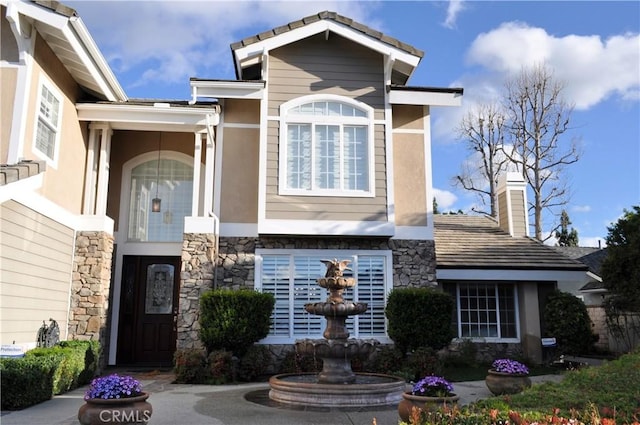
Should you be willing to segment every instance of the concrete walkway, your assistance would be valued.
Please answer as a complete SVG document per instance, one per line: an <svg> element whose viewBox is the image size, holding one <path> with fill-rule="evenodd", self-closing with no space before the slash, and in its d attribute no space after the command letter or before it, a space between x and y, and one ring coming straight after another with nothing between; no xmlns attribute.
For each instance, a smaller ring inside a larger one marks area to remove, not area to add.
<svg viewBox="0 0 640 425"><path fill-rule="evenodd" d="M397 406L351 409L311 408L294 408L277 404L268 399L268 383L258 383L220 386L172 384L173 374L150 374L136 375L145 390L151 393L149 400L153 407L153 413L149 424L154 425L291 425L295 424L332 425L397 425L399 420L397 413ZM3 410L0 420L1 425L78 425L77 414L79 407L84 403L83 398L86 387L82 387L21 411L8 412ZM477 400L493 396L486 387L484 381L454 382L454 390L461 397L459 404L467 404ZM533 383L552 380L559 381L563 375L532 376Z"/></svg>

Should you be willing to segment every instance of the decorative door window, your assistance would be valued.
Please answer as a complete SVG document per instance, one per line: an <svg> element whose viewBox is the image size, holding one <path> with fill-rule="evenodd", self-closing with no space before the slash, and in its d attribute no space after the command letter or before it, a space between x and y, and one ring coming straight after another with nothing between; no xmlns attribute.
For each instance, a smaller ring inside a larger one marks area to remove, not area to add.
<svg viewBox="0 0 640 425"><path fill-rule="evenodd" d="M147 276L145 302L145 314L168 314L172 313L173 305L174 266L166 264L153 264L148 266L147 271Z"/></svg>

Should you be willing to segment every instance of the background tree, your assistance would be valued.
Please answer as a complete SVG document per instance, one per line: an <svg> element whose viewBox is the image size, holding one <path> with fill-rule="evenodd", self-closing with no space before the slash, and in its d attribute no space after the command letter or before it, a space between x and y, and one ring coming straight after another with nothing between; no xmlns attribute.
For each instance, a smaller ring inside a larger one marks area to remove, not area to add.
<svg viewBox="0 0 640 425"><path fill-rule="evenodd" d="M561 214L560 223L560 228L555 232L555 236L557 240L557 246L566 247L574 246L578 246L579 242L577 230L573 228L569 231L569 227L572 223L569 218L568 213L563 209Z"/></svg>
<svg viewBox="0 0 640 425"><path fill-rule="evenodd" d="M506 83L506 96L504 103L513 150L503 150L511 162L518 166L533 193L533 198L529 210L533 212L534 237L542 241L553 235L553 230L543 239L543 210L552 210L567 203L568 189L562 178L562 173L565 166L577 162L579 157L576 139L565 140L566 132L570 130L569 124L573 107L564 101L562 97L563 84L555 80L551 71L544 65L537 65L529 68L523 68L519 75Z"/></svg>
<svg viewBox="0 0 640 425"><path fill-rule="evenodd" d="M433 214L440 214L440 212L438 206L437 200L434 196L433 201Z"/></svg>
<svg viewBox="0 0 640 425"><path fill-rule="evenodd" d="M461 174L455 176L454 181L455 185L476 193L480 200L482 205L489 205L489 211L473 208L474 211L497 217L496 191L499 174L506 170L507 159L501 150L504 143L505 129L505 117L496 103L480 104L463 117L457 130L459 138L464 141L470 154L469 161L465 162Z"/></svg>
<svg viewBox="0 0 640 425"><path fill-rule="evenodd" d="M640 206L633 206L631 210L624 210L623 216L612 226L608 228L608 234L606 238L607 248L607 254L601 268L601 277L608 292L608 296L604 304L607 318L607 325L614 335L630 349L635 345L640 336Z"/></svg>

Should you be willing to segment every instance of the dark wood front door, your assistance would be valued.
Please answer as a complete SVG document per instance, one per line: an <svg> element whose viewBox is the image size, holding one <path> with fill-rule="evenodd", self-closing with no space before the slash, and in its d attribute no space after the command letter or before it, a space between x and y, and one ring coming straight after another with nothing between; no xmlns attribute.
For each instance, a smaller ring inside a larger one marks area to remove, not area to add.
<svg viewBox="0 0 640 425"><path fill-rule="evenodd" d="M180 257L152 256L124 256L121 288L117 356L117 363L151 366L171 366L176 345L180 262Z"/></svg>

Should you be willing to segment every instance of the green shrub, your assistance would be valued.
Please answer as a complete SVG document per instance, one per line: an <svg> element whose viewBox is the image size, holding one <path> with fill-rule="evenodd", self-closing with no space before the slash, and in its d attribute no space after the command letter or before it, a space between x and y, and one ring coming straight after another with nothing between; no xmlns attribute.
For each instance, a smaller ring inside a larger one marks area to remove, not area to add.
<svg viewBox="0 0 640 425"><path fill-rule="evenodd" d="M385 311L388 322L388 332L389 336L403 353L422 347L428 347L438 350L448 345L453 337L451 322L454 306L453 298L449 294L430 288L405 288L391 290Z"/></svg>
<svg viewBox="0 0 640 425"><path fill-rule="evenodd" d="M216 350L228 350L238 357L242 357L250 346L268 335L271 315L275 302L273 295L249 290L241 290L235 291L225 289L221 290L211 290L202 295L200 303L200 338L209 352Z"/></svg>
<svg viewBox="0 0 640 425"><path fill-rule="evenodd" d="M546 334L551 337L555 337L557 344L559 354L573 354L575 355L586 354L592 351L593 343L597 340L597 336L593 334L591 327L591 322L585 305L580 299L571 294L556 290L548 296L546 305L544 311L544 318L546 326Z"/></svg>
<svg viewBox="0 0 640 425"><path fill-rule="evenodd" d="M393 345L385 345L376 350L371 356L367 365L367 370L375 373L392 374L399 369L400 366L403 362L403 353L398 350L398 348Z"/></svg>
<svg viewBox="0 0 640 425"><path fill-rule="evenodd" d="M432 348L426 347L422 347L413 351L407 356L405 370L409 373L413 380L417 380L429 375L442 375L443 366L436 353Z"/></svg>
<svg viewBox="0 0 640 425"><path fill-rule="evenodd" d="M272 361L272 356L268 348L263 345L254 345L249 348L245 354L240 360L238 374L240 380L247 381L252 381L265 374L268 367Z"/></svg>
<svg viewBox="0 0 640 425"><path fill-rule="evenodd" d="M176 376L176 383L187 384L196 384L204 382L206 375L206 355L204 350L192 348L194 349L178 349L174 354L174 372Z"/></svg>
<svg viewBox="0 0 640 425"><path fill-rule="evenodd" d="M0 407L4 410L19 410L50 399L54 393L54 375L59 368L64 356L60 353L44 356L28 356L16 359L6 358L0 360L0 390L2 394Z"/></svg>
<svg viewBox="0 0 640 425"><path fill-rule="evenodd" d="M231 352L224 350L214 350L209 355L207 359L207 363L208 375L207 373L208 382L213 384L220 385L229 383L233 381L234 374L233 355Z"/></svg>
<svg viewBox="0 0 640 425"><path fill-rule="evenodd" d="M67 347L79 350L80 352L84 352L84 367L77 378L77 385L80 386L87 384L96 376L99 370L100 347L100 343L94 340L88 341L71 340L69 341L62 341L58 344L62 347Z"/></svg>

